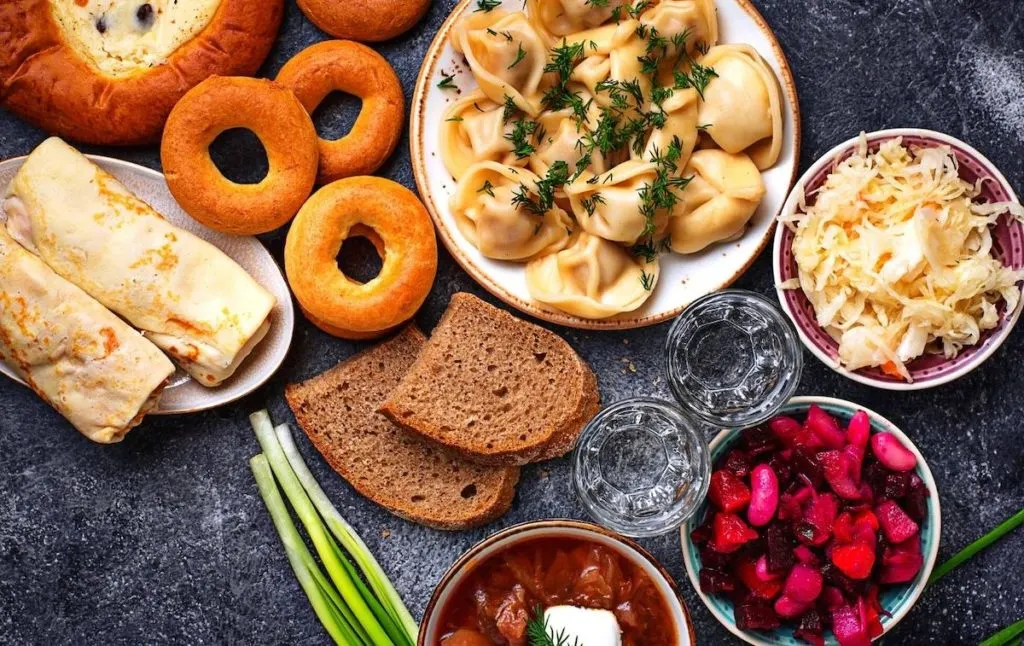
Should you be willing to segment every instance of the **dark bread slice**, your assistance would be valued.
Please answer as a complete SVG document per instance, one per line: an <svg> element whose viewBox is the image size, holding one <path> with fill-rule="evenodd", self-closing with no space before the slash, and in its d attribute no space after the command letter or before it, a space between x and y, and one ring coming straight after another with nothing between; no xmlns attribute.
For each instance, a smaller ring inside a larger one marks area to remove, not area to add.
<svg viewBox="0 0 1024 646"><path fill-rule="evenodd" d="M463 461L424 443L391 423L375 411L412 364L426 341L422 332L410 325L392 338L343 362L319 376L286 387L286 398L300 425L329 464L360 493L397 515L412 521L444 530L464 529L486 523L504 514L510 508L519 474L519 469L487 467Z"/></svg>
<svg viewBox="0 0 1024 646"><path fill-rule="evenodd" d="M563 338L536 325L521 320L466 293L457 293L417 360L379 410L397 424L471 461L493 465L518 465L562 455L572 449L583 427L598 412L599 398L595 375Z"/></svg>

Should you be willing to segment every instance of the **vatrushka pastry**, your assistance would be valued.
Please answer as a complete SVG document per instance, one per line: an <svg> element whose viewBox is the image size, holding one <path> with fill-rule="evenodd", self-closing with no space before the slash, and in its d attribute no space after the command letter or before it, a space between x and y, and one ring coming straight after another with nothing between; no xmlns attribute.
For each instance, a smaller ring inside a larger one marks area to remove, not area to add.
<svg viewBox="0 0 1024 646"><path fill-rule="evenodd" d="M87 143L110 145L135 145L157 141L170 110L189 89L211 75L251 75L257 71L275 39L283 12L283 0L24 0L2 0L0 10L0 102L15 113L52 134Z"/></svg>

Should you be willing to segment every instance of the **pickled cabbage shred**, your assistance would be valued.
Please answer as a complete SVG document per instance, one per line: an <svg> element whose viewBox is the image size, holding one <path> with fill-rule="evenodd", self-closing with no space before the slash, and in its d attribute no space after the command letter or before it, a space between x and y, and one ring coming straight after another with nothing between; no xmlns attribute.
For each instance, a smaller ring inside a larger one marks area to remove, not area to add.
<svg viewBox="0 0 1024 646"><path fill-rule="evenodd" d="M1024 270L1006 267L992 255L992 227L1003 214L1024 220L1024 210L1019 203L975 203L981 188L959 178L957 159L949 147L907 148L899 138L882 143L877 152L870 152L863 135L857 151L834 168L810 204L803 195L797 214L783 219L795 232L793 247L799 278L782 286L802 289L814 307L818 324L838 341L840 363L849 370L874 366L910 381L906 364L928 350L940 352L951 359L964 347L978 343L982 333L999 325L998 303L1004 300L1007 316L1017 308Z"/></svg>

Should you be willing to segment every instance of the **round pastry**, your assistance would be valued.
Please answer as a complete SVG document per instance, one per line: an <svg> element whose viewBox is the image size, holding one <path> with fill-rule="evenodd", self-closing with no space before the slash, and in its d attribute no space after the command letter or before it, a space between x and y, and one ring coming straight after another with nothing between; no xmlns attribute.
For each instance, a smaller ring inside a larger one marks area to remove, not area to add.
<svg viewBox="0 0 1024 646"><path fill-rule="evenodd" d="M411 318L423 303L434 281L437 265L437 248L431 219L422 204L411 191L392 181L375 177L352 177L329 184L313 194L298 213L288 233L285 248L285 269L290 286L302 309L313 323L329 334L350 339L366 339L383 335ZM352 236L365 236L375 245L383 264L378 275L365 283L355 281L340 270L336 259L344 240Z"/></svg>
<svg viewBox="0 0 1024 646"><path fill-rule="evenodd" d="M399 142L404 121L404 97L400 82L387 60L368 47L349 41L327 41L309 47L290 59L283 67L275 80L280 84L293 90L310 115L331 91L341 91L362 99L362 105L359 115L349 133L337 140L319 139L320 159L318 182L323 185L346 177L372 174L387 160Z"/></svg>
<svg viewBox="0 0 1024 646"><path fill-rule="evenodd" d="M269 80L244 77L213 77L199 84L184 96L168 117L161 144L161 162L170 191L186 212L203 224L222 232L243 235L262 233L278 228L293 217L313 189L318 165L317 135L309 115L291 91ZM267 175L256 184L238 184L224 177L210 157L209 146L223 131L242 127L253 132L265 148L269 167Z"/></svg>
<svg viewBox="0 0 1024 646"><path fill-rule="evenodd" d="M391 39L412 28L426 13L430 5L430 0L346 0L342 2L335 0L297 0L299 8L320 29L335 37L367 42L377 42Z"/></svg>
<svg viewBox="0 0 1024 646"><path fill-rule="evenodd" d="M69 139L102 145L134 145L155 142L172 107L189 89L211 75L250 75L256 72L272 46L283 15L283 0L254 3L249 0L2 0L0 8L0 99L7 108L48 132Z"/></svg>

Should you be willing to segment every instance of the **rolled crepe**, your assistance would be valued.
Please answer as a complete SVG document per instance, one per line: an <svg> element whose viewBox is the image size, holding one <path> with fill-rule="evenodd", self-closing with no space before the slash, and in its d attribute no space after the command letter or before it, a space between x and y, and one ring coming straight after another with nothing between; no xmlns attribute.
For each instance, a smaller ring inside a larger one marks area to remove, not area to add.
<svg viewBox="0 0 1024 646"><path fill-rule="evenodd" d="M276 299L219 249L170 223L110 175L58 138L47 139L30 154L7 189L4 205L7 232L60 275L75 284L123 318L171 356L203 386L217 386L231 375L269 329L268 318Z"/></svg>
<svg viewBox="0 0 1024 646"><path fill-rule="evenodd" d="M154 407L167 380L174 371L174 366L158 348L79 288L59 276L37 257L26 251L0 228L0 356L28 385L89 439L101 443L119 442Z"/></svg>

